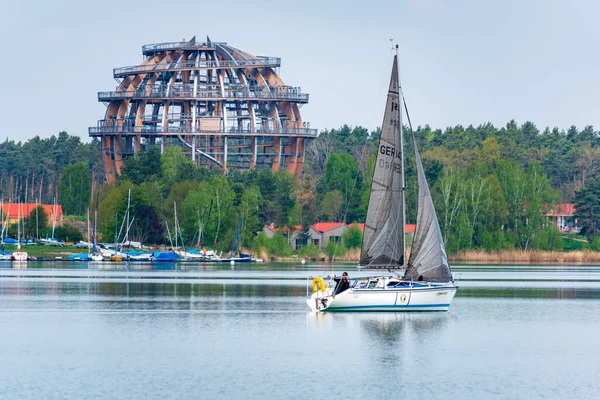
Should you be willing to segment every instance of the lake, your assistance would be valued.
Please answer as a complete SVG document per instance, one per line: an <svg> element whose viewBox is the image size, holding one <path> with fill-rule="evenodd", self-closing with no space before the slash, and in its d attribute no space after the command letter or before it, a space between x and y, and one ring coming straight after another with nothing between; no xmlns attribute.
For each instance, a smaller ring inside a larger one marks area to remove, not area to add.
<svg viewBox="0 0 600 400"><path fill-rule="evenodd" d="M147 265L32 262L23 269L0 263L0 397L10 399L183 398L222 399L331 397L335 398L522 399L548 398L583 399L600 398L600 266L453 266L461 285L448 313L310 313L305 301L307 276L345 271L357 277L356 265L330 264L271 263L246 265L162 265L158 271Z"/></svg>

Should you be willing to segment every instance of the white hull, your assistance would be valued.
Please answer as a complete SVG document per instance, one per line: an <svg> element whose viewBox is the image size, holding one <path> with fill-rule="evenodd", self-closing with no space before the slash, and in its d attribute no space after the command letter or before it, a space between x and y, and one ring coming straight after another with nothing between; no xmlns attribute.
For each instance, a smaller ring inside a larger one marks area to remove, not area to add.
<svg viewBox="0 0 600 400"><path fill-rule="evenodd" d="M99 249L101 254L103 257L104 258L109 259L114 256L119 257L123 258L121 259L126 259L127 257L127 255L126 254L121 252L117 252L113 250L109 249L101 249L103 248Z"/></svg>
<svg viewBox="0 0 600 400"><path fill-rule="evenodd" d="M25 252L21 251L17 251L12 253L12 260L17 261L27 261L28 259L28 254Z"/></svg>
<svg viewBox="0 0 600 400"><path fill-rule="evenodd" d="M331 311L398 311L402 312L415 311L447 311L456 293L458 287L455 283L451 282L445 284L421 282L403 282L401 287L387 287L386 285L390 282L390 278L380 278L385 285L369 288L363 288L353 287L334 296L332 287L323 292L315 292L307 300L308 305L314 312Z"/></svg>
<svg viewBox="0 0 600 400"><path fill-rule="evenodd" d="M220 260L220 257L213 252L208 252L205 254L201 253L197 253L182 251L178 251L177 253L181 258L188 259L189 261L212 262Z"/></svg>
<svg viewBox="0 0 600 400"><path fill-rule="evenodd" d="M98 254L91 254L90 257L91 261L103 261L104 259L104 258L101 254L97 253Z"/></svg>

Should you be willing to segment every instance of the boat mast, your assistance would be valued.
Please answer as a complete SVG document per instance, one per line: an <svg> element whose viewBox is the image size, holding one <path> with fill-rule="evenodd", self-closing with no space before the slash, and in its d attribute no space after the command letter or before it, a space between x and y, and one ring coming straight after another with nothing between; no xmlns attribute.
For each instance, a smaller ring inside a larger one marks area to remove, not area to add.
<svg viewBox="0 0 600 400"><path fill-rule="evenodd" d="M17 238L17 250L18 252L21 248L20 235L20 220L22 216L21 216L20 197L18 197L17 209L17 213L18 217L17 222L18 233Z"/></svg>
<svg viewBox="0 0 600 400"><path fill-rule="evenodd" d="M404 267L407 265L406 254L406 219L405 180L405 156L403 138L403 129L402 112L401 99L403 98L402 87L400 77L399 48L399 46L397 43L395 46L396 53L396 57L398 60L398 78L400 110L399 117L400 145L400 149L402 156L401 169L402 183L401 181L402 199L402 217L403 225L401 235L402 233L402 242L404 247L403 254L403 258L402 263Z"/></svg>
<svg viewBox="0 0 600 400"><path fill-rule="evenodd" d="M53 216L52 234L52 238L54 238L55 229L56 221L56 215L57 211L56 204L56 197L54 197Z"/></svg>
<svg viewBox="0 0 600 400"><path fill-rule="evenodd" d="M36 197L36 209L35 207L36 213L36 240L39 240L39 226L38 209L39 205L38 204L38 200Z"/></svg>
<svg viewBox="0 0 600 400"><path fill-rule="evenodd" d="M96 253L97 253L97 245L96 247L97 241L97 232L96 228L97 214L97 209L95 212L94 221L93 240L93 252Z"/></svg>
<svg viewBox="0 0 600 400"><path fill-rule="evenodd" d="M91 252L91 248L90 233L90 211L88 206L87 213L87 232L88 250L88 256Z"/></svg>
<svg viewBox="0 0 600 400"><path fill-rule="evenodd" d="M127 245L131 245L130 244L126 242L129 242L129 235L130 219L129 221L130 213L130 207L131 193L131 189L129 189L128 194L128 200L126 214L126 226L125 239L124 243Z"/></svg>

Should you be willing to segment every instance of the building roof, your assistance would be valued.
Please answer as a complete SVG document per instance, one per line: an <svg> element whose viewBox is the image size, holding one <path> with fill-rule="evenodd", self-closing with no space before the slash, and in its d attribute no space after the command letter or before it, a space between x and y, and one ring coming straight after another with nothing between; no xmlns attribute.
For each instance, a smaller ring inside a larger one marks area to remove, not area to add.
<svg viewBox="0 0 600 400"><path fill-rule="evenodd" d="M274 233L276 233L278 230L278 228L275 228L274 225L265 224L264 227L264 228L268 229Z"/></svg>
<svg viewBox="0 0 600 400"><path fill-rule="evenodd" d="M341 226L345 225L344 223L340 222L321 222L312 225L312 228L317 231L321 233L323 233L330 230L338 228Z"/></svg>
<svg viewBox="0 0 600 400"><path fill-rule="evenodd" d="M38 206L42 206L47 215L50 220L54 218L58 219L62 218L62 205L48 205L32 203L1 203L3 216L7 216L11 219L19 219L29 217L32 211Z"/></svg>
<svg viewBox="0 0 600 400"><path fill-rule="evenodd" d="M555 204L547 214L546 212L546 216L572 216L574 215L576 211L575 209L575 205L571 203L565 203L563 204Z"/></svg>
<svg viewBox="0 0 600 400"><path fill-rule="evenodd" d="M274 233L278 233L276 232L280 231L284 234L288 234L290 229L289 227L285 226L278 228L275 227L274 224L265 224L264 227L265 228L273 232ZM297 225L293 227L293 232L301 231L303 229L301 225Z"/></svg>

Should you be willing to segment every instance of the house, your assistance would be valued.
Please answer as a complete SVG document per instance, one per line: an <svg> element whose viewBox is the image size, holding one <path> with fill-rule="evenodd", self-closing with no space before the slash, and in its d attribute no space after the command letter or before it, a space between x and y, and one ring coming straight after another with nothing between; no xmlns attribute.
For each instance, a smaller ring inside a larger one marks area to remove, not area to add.
<svg viewBox="0 0 600 400"><path fill-rule="evenodd" d="M4 221L8 218L9 223L15 223L23 218L29 217L36 207L41 206L44 210L50 223L62 224L62 205L51 205L31 203L1 203L1 207L0 212L2 216L2 220Z"/></svg>
<svg viewBox="0 0 600 400"><path fill-rule="evenodd" d="M280 228L276 228L273 223L269 225L264 225L263 230L268 238L272 238L277 232L281 231L282 234L287 237L290 245L294 250L298 250L301 244L301 234L304 227L297 225L291 230L286 226ZM321 233L314 229L314 225L309 227L308 238L307 237L308 244L313 244L318 247L320 246L322 241L322 237Z"/></svg>
<svg viewBox="0 0 600 400"><path fill-rule="evenodd" d="M577 220L574 216L576 211L575 209L575 205L571 203L565 203L563 204L556 204L551 207L550 211L545 214L545 215L560 231L565 232L579 232L579 228L577 225Z"/></svg>
<svg viewBox="0 0 600 400"><path fill-rule="evenodd" d="M321 222L312 225L311 228L318 233L320 237L318 243L314 243L316 246L321 248L326 247L330 240L332 240L336 243L340 243L343 233L349 228L348 225L342 222Z"/></svg>

